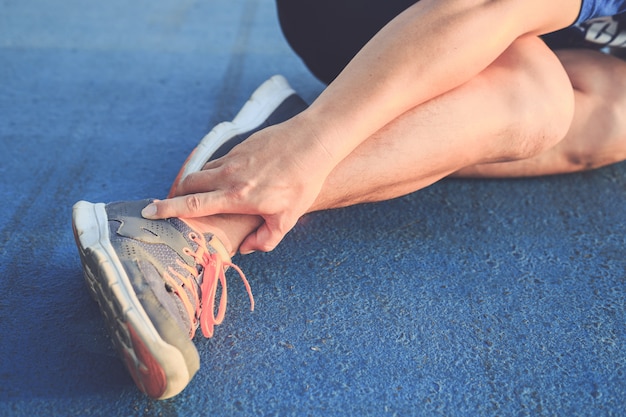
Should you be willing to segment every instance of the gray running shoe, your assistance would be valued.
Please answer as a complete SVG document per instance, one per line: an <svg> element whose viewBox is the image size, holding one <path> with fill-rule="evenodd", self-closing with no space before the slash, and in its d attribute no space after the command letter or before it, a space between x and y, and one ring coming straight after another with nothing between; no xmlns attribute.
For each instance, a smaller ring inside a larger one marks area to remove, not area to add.
<svg viewBox="0 0 626 417"><path fill-rule="evenodd" d="M214 325L220 324L224 317L227 300L225 269L231 267L239 272L249 293L253 310L254 302L249 285L242 272L232 263L223 245L213 236L196 232L183 221L177 218L156 221L143 219L140 212L151 200L105 204L94 204L83 201L76 203L73 209L73 229L87 283L92 295L99 304L113 342L138 387L150 397L164 399L174 396L184 389L199 368L199 355L191 340L199 325L205 337L212 337ZM214 308L218 283L222 286L217 316Z"/></svg>
<svg viewBox="0 0 626 417"><path fill-rule="evenodd" d="M225 269L231 267L240 273L248 291L253 309L254 303L248 283L240 269L231 263L229 255L219 240L211 235L198 233L181 219L146 220L139 213L151 200L100 204L79 201L73 208L73 229L85 275L90 291L99 304L112 339L133 378L140 389L153 398L166 399L182 391L199 368L199 356L191 340L199 325L205 337L212 337L214 325L220 324L224 317L227 299ZM284 78L278 75L269 79L257 89L232 121L219 124L204 137L188 158L177 177L171 190L187 175L200 170L206 162L222 156L259 129L287 120L306 108L306 103L296 95ZM218 313L213 316L218 282L222 287Z"/></svg>

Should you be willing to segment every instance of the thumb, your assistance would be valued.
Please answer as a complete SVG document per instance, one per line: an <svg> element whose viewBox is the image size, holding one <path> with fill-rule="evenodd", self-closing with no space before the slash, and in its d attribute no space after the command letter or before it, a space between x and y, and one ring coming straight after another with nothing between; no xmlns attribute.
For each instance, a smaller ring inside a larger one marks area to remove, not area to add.
<svg viewBox="0 0 626 417"><path fill-rule="evenodd" d="M144 208L141 213L144 218L155 220L175 217L182 218L189 218L200 217L215 214L220 212L219 197L211 193L203 193L199 194L191 194L164 200L155 200Z"/></svg>
<svg viewBox="0 0 626 417"><path fill-rule="evenodd" d="M264 223L252 233L246 237L239 247L239 252L244 255L257 251L268 252L272 251L280 242L284 236L281 233L271 230L267 223Z"/></svg>

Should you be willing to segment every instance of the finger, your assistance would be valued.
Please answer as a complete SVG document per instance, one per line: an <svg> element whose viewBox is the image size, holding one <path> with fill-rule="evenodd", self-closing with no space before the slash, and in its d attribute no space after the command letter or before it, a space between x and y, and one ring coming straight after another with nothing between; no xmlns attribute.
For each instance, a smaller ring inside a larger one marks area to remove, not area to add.
<svg viewBox="0 0 626 417"><path fill-rule="evenodd" d="M179 196L197 193L214 191L210 184L214 182L216 178L216 172L211 170L202 170L204 171L195 172L188 175L179 182L174 193L175 196Z"/></svg>
<svg viewBox="0 0 626 417"><path fill-rule="evenodd" d="M248 254L256 251L269 252L273 250L282 240L284 236L282 233L276 231L272 231L266 222L255 231L246 237L240 246L239 250L241 254Z"/></svg>
<svg viewBox="0 0 626 417"><path fill-rule="evenodd" d="M185 218L190 218L206 216L221 213L228 213L232 212L232 207L228 210L221 192L215 191L213 192L191 194L164 200L156 200L145 207L142 211L142 217L149 219L162 219L174 217Z"/></svg>
<svg viewBox="0 0 626 417"><path fill-rule="evenodd" d="M221 157L219 158L210 160L205 163L201 169L202 170L208 170L217 168L221 166L222 164L222 159L225 157Z"/></svg>

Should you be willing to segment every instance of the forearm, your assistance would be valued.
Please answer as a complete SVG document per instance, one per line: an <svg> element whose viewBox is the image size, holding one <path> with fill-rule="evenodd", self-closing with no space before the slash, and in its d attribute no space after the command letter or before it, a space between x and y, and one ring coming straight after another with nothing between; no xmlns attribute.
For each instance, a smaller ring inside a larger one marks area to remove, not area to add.
<svg viewBox="0 0 626 417"><path fill-rule="evenodd" d="M579 5L576 0L560 0L571 8L564 11L558 0L551 0L555 5L543 6L538 14L539 2L531 0L478 1L464 0L422 0L399 16L376 35L359 53L338 77L320 96L303 116L314 127L317 140L334 162L338 163L368 137L407 110L455 88L473 77L489 65L518 37L528 33L537 34L568 25L575 19Z"/></svg>

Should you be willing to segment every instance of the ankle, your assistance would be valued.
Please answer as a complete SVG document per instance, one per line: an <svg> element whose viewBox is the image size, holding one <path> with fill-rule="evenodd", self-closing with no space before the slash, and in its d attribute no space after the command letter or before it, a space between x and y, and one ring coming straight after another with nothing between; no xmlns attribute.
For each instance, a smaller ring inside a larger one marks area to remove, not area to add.
<svg viewBox="0 0 626 417"><path fill-rule="evenodd" d="M257 228L262 222L261 217L246 215L216 215L190 219L184 219L188 224L199 232L204 234L209 233L219 240L227 253L231 257L235 255L244 239Z"/></svg>
<svg viewBox="0 0 626 417"><path fill-rule="evenodd" d="M185 219L184 221L193 229L202 234L209 234L213 236L213 238L219 241L220 250L217 251L222 255L227 254L230 258L237 252L238 247L234 246L233 243L222 230L212 225L203 218L195 218L193 219Z"/></svg>

